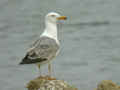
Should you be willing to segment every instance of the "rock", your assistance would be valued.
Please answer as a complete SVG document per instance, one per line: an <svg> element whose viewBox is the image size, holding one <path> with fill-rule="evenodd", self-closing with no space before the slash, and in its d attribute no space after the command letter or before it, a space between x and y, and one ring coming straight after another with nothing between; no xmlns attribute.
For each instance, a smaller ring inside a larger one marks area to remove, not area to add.
<svg viewBox="0 0 120 90"><path fill-rule="evenodd" d="M47 76L42 76L35 78L35 79L30 81L27 85L26 88L28 88L28 90L78 90L78 89L69 85L64 81L62 80L58 80L55 78L51 78Z"/></svg>
<svg viewBox="0 0 120 90"><path fill-rule="evenodd" d="M120 86L119 86L111 81L112 80L104 80L98 84L97 89L94 90L120 90Z"/></svg>

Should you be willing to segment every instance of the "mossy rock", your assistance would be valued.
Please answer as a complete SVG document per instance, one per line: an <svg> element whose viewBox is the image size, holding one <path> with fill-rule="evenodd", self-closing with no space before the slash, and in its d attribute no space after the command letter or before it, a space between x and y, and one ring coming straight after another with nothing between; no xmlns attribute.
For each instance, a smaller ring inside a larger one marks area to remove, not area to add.
<svg viewBox="0 0 120 90"><path fill-rule="evenodd" d="M114 83L110 80L104 80L98 84L97 89L94 90L120 90L120 86Z"/></svg>
<svg viewBox="0 0 120 90"><path fill-rule="evenodd" d="M28 90L78 90L78 89L69 85L64 81L62 80L58 80L55 78L51 78L47 76L42 76L35 78L35 79L30 81L27 85L26 88L27 86Z"/></svg>

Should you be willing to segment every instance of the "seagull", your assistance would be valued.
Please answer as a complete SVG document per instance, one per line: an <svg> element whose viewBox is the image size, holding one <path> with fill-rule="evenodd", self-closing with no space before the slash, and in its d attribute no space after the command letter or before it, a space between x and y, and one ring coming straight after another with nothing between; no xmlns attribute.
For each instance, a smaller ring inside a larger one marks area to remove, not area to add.
<svg viewBox="0 0 120 90"><path fill-rule="evenodd" d="M25 56L19 64L21 65L26 64L36 64L40 72L40 67L45 64L48 64L48 72L50 77L51 75L51 60L53 60L57 55L59 53L60 43L57 36L57 22L60 20L66 20L67 18L66 16L62 16L59 14L55 12L52 12L48 13L45 17L45 27L44 31L40 36L31 46L28 50Z"/></svg>

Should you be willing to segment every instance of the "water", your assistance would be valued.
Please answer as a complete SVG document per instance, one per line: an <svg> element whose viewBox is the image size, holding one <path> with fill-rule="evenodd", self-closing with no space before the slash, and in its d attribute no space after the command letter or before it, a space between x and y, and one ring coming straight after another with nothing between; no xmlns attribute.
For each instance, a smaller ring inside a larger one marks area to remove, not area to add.
<svg viewBox="0 0 120 90"><path fill-rule="evenodd" d="M56 78L68 81L71 84L77 87L81 90L92 90L96 87L97 83L103 80L112 80L117 83L120 83L120 77L119 79L120 69L119 71L120 63L120 17L119 7L120 1L118 0L61 0L5 0L1 0L0 3L0 90L25 90L25 84L30 80L38 76L38 72L36 69L35 65L18 66L18 64L24 56L28 47L32 42L34 40L42 33L44 26L44 15L51 11L55 11L67 16L68 20L64 24L59 26L59 38L61 42L61 51L53 63L54 71L53 73ZM46 74L47 66L43 66L43 74Z"/></svg>

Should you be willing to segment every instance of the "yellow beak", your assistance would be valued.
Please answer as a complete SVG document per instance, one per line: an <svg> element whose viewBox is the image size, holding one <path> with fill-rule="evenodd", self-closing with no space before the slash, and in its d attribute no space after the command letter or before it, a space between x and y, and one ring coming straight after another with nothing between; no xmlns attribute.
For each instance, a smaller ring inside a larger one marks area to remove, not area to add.
<svg viewBox="0 0 120 90"><path fill-rule="evenodd" d="M56 19L58 20L66 20L68 18L65 16L61 16Z"/></svg>

